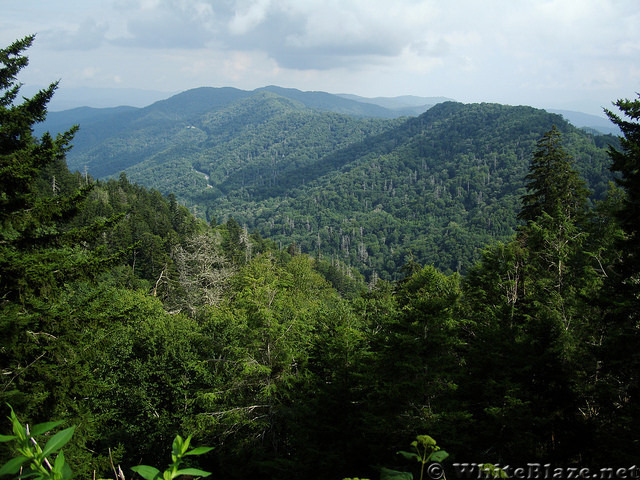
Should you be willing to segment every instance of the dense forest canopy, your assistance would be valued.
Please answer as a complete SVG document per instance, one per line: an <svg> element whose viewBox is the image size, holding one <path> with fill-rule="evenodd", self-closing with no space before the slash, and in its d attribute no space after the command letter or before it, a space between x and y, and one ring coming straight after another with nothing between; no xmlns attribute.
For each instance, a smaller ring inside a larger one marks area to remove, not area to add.
<svg viewBox="0 0 640 480"><path fill-rule="evenodd" d="M230 105L227 118L205 113L200 123L176 135L198 140L178 145L172 136L149 158L205 173L212 182L219 174L228 186L168 194L133 183L128 173L97 181L86 171L69 172L65 159L76 132L34 135L34 126L43 121L56 84L22 101L17 76L28 63L24 52L35 39L29 36L0 51L0 400L8 416L7 402L28 425L59 419L77 428L63 455L78 478L105 478L119 464L128 477L136 464L166 465L175 435L192 435L194 443L216 447L191 461L217 478L319 479L353 477L379 478L384 467L410 472L416 466L397 455L418 434L429 433L452 455L443 465L451 479L450 462L549 463L556 467L632 467L640 449L638 207L640 159L640 99L618 101L609 116L624 134L618 142L590 136L571 128L558 117L531 108L444 103L415 118L384 123L308 111L269 91ZM188 144L241 152L263 160L261 151L295 152L291 138L301 141L315 129L317 142L280 182L259 172L270 164L242 164L254 177L225 172L198 148L191 151L200 163L187 162ZM255 128L257 103L270 130L254 130L252 142L233 137L233 130ZM209 208L219 222L206 222L181 205L179 199ZM0 465L19 454L4 440L0 445ZM111 152L134 146L108 137L102 147ZM320 246L339 237L340 252L325 255ZM294 133L276 147L272 140L280 127ZM442 268L423 263L427 251L442 258ZM318 238L320 245L306 245L299 226ZM330 215L336 215L342 232L325 230ZM374 260L359 260L366 279L354 269L354 255ZM481 242L486 244L477 262L471 263ZM401 247L416 254L393 257ZM213 202L197 204L211 190ZM281 214L290 219L280 231Z"/></svg>
<svg viewBox="0 0 640 480"><path fill-rule="evenodd" d="M172 195L201 219L218 223L233 217L239 224L276 242L284 249L294 242L299 251L344 264L361 272L368 279L398 280L401 267L411 258L422 264L432 264L446 272L465 271L479 259L481 250L489 242L509 240L518 225L517 214L527 168L537 140L555 125L562 134L565 146L593 193L592 200L603 200L612 177L608 169L607 145L616 141L612 136L592 135L573 127L560 116L529 107L443 102L414 118L384 119L351 115L320 108L330 102L329 94L272 88L249 91L204 88L189 91L140 110L110 110L85 120L68 157L71 167L102 178L117 178L123 170L130 180Z"/></svg>

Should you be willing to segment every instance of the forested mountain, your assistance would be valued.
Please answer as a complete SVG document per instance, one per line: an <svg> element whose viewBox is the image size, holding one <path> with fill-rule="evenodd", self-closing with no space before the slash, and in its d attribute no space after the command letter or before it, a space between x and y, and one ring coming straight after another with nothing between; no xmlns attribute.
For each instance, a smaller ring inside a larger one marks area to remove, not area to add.
<svg viewBox="0 0 640 480"><path fill-rule="evenodd" d="M411 257L419 263L433 264L446 271L460 271L478 259L479 250L488 242L510 238L517 224L516 214L530 157L537 139L555 124L565 135L568 150L597 198L602 198L611 177L607 169L606 140L596 139L573 128L558 116L528 107L509 107L489 104L477 105L443 103L391 130L330 154L318 161L287 173L285 180L276 179L275 187L261 183L268 177L249 167L242 170L245 183L222 197L213 187L190 199L189 203L210 206L209 215L232 216L241 223L278 242L295 242L303 252L336 257L370 275L378 274L390 280Z"/></svg>
<svg viewBox="0 0 640 480"><path fill-rule="evenodd" d="M140 110L130 111L82 126L68 159L70 167L99 177L118 176L123 169L132 181L172 194L199 216L215 223L233 217L239 223L286 248L293 243L300 252L318 255L355 267L369 278L395 279L408 259L434 265L448 272L464 270L479 258L480 249L490 241L508 239L515 231L519 197L523 194L523 181L536 140L555 124L565 135L568 149L597 199L603 197L611 176L607 169L606 144L614 139L589 135L569 125L561 116L528 107L514 107L491 104L466 105L453 102L440 103L418 117L390 120L363 118L322 111L332 96L318 92L314 93L270 87L252 92L230 89L200 89L187 92Z"/></svg>
<svg viewBox="0 0 640 480"><path fill-rule="evenodd" d="M529 108L443 103L415 119L400 121L369 136L349 117L319 116L269 91L217 106L230 117L206 116L198 134L207 146L205 126L220 135L292 118L297 137L325 138L296 173L280 179L247 176L230 182L228 193L212 192L216 202L250 218L235 202L264 198L264 208L338 205L336 216L348 211L352 204L370 204L380 230L440 211L455 215L441 235L464 231L462 208L476 213L481 225L512 215L520 224L503 242L494 239L466 272L445 273L410 256L393 283L372 277L366 283L339 258L350 259L352 235L366 237L364 232L343 229L338 258L300 254L295 225L278 240L283 248L231 219L208 224L170 196L131 182L125 174L96 182L87 172L69 172L65 159L76 130L53 136L32 131L45 117L57 84L20 101L17 74L28 63L22 52L33 43L33 35L0 50L0 409L9 420L0 425L0 476L64 480L71 478L163 478L160 471L172 459L165 478L187 478L212 473L212 478L294 480L417 478L429 462L450 479L462 472L450 462L469 465L470 478L483 476L475 462L491 462L505 467L499 474L521 476L528 471L564 479L581 471L595 478L636 476L640 448L640 100L618 100L619 114L608 112L624 135L608 150L608 165L616 183L605 188L600 146L610 139L592 137L559 122L559 117ZM208 108L187 102L176 112L169 102L147 111L142 119L130 113L128 128L137 122L153 131L156 120ZM432 434L451 456L424 457L436 447ZM197 456L175 435L215 448L196 448ZM432 205L427 211L408 196L415 191ZM427 450L396 455L412 442ZM603 200L593 202L586 184ZM504 210L490 210L505 197ZM189 461L178 471L178 459Z"/></svg>
<svg viewBox="0 0 640 480"><path fill-rule="evenodd" d="M90 149L96 142L96 136L103 130L107 135L118 134L144 126L148 127L156 120L161 121L164 114L180 125L195 123L200 115L211 112L244 98L266 92L270 92L293 101L299 106L304 106L315 111L339 113L359 117L391 119L416 113L397 108L391 105L387 108L377 104L345 98L323 92L303 92L295 89L270 86L250 91L246 91L228 87L222 88L203 87L187 91L143 108L126 107L104 108L99 109L83 107L59 112L50 112L44 124L35 126L34 131L39 134L46 131L59 132L66 130L76 123L81 123L83 130L78 136L75 146L77 151L85 148L85 141ZM130 115L119 115L129 110Z"/></svg>

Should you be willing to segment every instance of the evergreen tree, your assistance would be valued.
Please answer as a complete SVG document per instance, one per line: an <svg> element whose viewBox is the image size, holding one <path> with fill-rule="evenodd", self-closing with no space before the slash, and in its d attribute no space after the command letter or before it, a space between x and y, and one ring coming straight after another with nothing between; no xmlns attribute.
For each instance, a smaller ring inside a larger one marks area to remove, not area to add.
<svg viewBox="0 0 640 480"><path fill-rule="evenodd" d="M585 187L585 183L573 168L571 158L564 150L561 145L561 133L554 125L537 143L537 149L533 156L528 175L526 176L528 193L522 197L522 208L517 218L528 222L535 220L542 216L543 212L553 217L563 215L570 219L584 210L585 202L589 192Z"/></svg>
<svg viewBox="0 0 640 480"><path fill-rule="evenodd" d="M628 297L638 301L638 293L637 280L640 273L640 225L638 221L640 215L640 101L620 100L615 104L630 120L625 120L611 111L607 111L609 118L619 127L624 135L620 140L622 152L610 146L609 154L612 160L611 170L621 175L615 180L624 190L626 194L622 207L615 213L620 225L624 231L625 235L619 245L622 254L621 273L625 279L623 283L629 293Z"/></svg>
<svg viewBox="0 0 640 480"><path fill-rule="evenodd" d="M480 391L488 404L478 411L475 405L471 409L478 426L481 443L492 445L501 461L525 461L532 458L548 461L563 461L579 454L589 443L585 422L580 410L589 368L595 368L585 352L591 340L590 312L584 297L593 295L598 285L586 263L589 255L583 250L587 235L585 228L587 189L561 146L561 135L555 127L540 139L527 176L528 192L522 199L523 206L518 218L526 221L510 244L493 246L486 251L482 262L468 274L465 285L467 313L474 327L467 355L468 364L473 366L466 395L476 395Z"/></svg>
<svg viewBox="0 0 640 480"><path fill-rule="evenodd" d="M61 280L85 276L95 271L101 259L86 249L88 243L115 222L118 218L105 219L80 227L73 228L70 222L78 213L92 186L69 189L69 175L64 158L77 126L54 138L47 132L39 138L32 133L34 125L44 120L47 113L47 105L57 87L57 82L20 104L15 103L21 86L16 80L17 73L28 64L28 58L21 53L32 44L35 37L29 36L0 51L0 88L2 92L0 99L0 234L0 294L4 301L20 299L24 301L26 295L50 291L53 285ZM49 187L43 192L42 182Z"/></svg>
<svg viewBox="0 0 640 480"><path fill-rule="evenodd" d="M16 82L16 74L29 63L22 52L32 44L34 37L29 36L0 51L0 60L3 66L0 70L0 87L2 91L0 102L0 261L2 272L0 279L0 292L4 300L18 298L25 289L44 285L58 269L46 269L42 261L24 263L30 258L20 253L29 252L37 255L37 247L60 243L63 236L56 223L69 217L76 212L84 192L62 197L54 190L49 197L38 196L35 190L38 177L43 168L64 158L75 128L53 139L47 132L40 139L33 137L32 128L35 123L43 121L46 115L46 107L56 88L56 82L21 104L15 104L21 85Z"/></svg>
<svg viewBox="0 0 640 480"><path fill-rule="evenodd" d="M22 103L16 102L20 88L15 75L28 64L23 52L34 42L31 35L0 51L0 255L0 406L10 403L31 424L60 417L78 425L72 442L64 448L78 477L106 476L111 453L125 465L147 457L155 464L159 446L168 442L189 412L187 402L193 385L207 375L197 346L200 339L195 323L182 316L165 314L160 302L140 291L132 291L119 287L118 272L104 270L106 265L124 257L119 251L128 249L138 235L159 254L163 245L154 245L156 238L148 232L147 217L152 217L157 231L162 228L158 212L145 211L143 200L151 197L128 183L125 177L99 188L72 181L64 158L76 128L54 138L46 132L40 139L33 134L33 125L45 119L47 104L57 87L55 83ZM116 243L107 230L121 217L110 214L129 210L136 221L122 223L125 228ZM89 193L97 195L92 204L101 207L100 213L83 211ZM6 451L0 449L0 464L4 463ZM174 214L184 217L180 208L175 207ZM188 233L188 217L181 226Z"/></svg>
<svg viewBox="0 0 640 480"><path fill-rule="evenodd" d="M80 209L90 187L68 192L66 188L50 189L46 194L38 189L43 175L54 170L62 177L69 174L63 159L76 128L52 138L47 132L40 139L33 135L33 124L43 121L47 112L47 105L57 86L56 82L20 104L16 102L20 88L15 75L29 63L22 52L33 44L34 36L29 36L0 51L0 86L2 93L0 100L0 329L3 333L0 343L0 367L3 373L0 388L0 401L9 401L27 416L42 415L46 418L60 399L56 394L64 394L64 390L52 387L64 382L56 366L68 354L61 351L68 347L63 339L71 329L59 299L64 283L93 276L108 259L90 249L90 243L116 219L98 221L83 227L72 227L70 221Z"/></svg>
<svg viewBox="0 0 640 480"><path fill-rule="evenodd" d="M613 264L603 291L602 302L609 308L605 320L605 337L601 361L603 365L603 380L601 384L602 404L604 408L601 423L601 434L611 446L617 460L621 462L635 461L640 444L637 433L640 426L640 221L640 209L640 99L628 100L614 102L626 119L610 111L606 111L611 121L619 127L623 135L620 139L621 150L610 147L609 154L612 160L611 170L620 176L615 180L623 189L624 194L613 214L622 232L615 244L619 260Z"/></svg>
<svg viewBox="0 0 640 480"><path fill-rule="evenodd" d="M561 145L561 134L554 126L551 131L545 133L539 141L531 163L529 173L526 178L529 182L527 186L528 193L522 197L522 207L519 218L527 222L519 231L518 236L528 251L528 262L529 290L538 296L536 304L558 319L565 328L569 328L577 311L570 308L574 293L580 281L581 271L581 248L587 234L583 227L585 217L588 191L578 172L573 167L571 159L565 152Z"/></svg>

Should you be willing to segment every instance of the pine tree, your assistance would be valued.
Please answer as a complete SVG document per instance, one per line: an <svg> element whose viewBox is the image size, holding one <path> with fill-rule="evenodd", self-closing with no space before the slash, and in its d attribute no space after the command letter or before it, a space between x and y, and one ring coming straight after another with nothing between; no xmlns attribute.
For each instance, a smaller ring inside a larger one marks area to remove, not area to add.
<svg viewBox="0 0 640 480"><path fill-rule="evenodd" d="M57 87L57 82L21 103L16 102L21 86L16 80L17 73L29 63L23 51L32 45L35 36L29 36L0 51L0 332L0 370L3 374L0 385L0 402L9 401L27 416L43 411L43 402L55 402L51 386L61 380L56 369L56 349L64 348L62 338L78 326L70 325L60 312L69 306L60 304L59 296L66 282L93 277L109 259L91 247L94 240L117 219L103 220L84 227L72 227L70 222L79 211L91 187L70 191L63 187L62 177L70 175L65 163L65 156L76 127L54 138L48 132L38 139L33 133L33 125L45 119L48 103ZM42 177L53 173L60 188L52 191L50 176L43 189ZM47 394L35 394L36 390Z"/></svg>
<svg viewBox="0 0 640 480"><path fill-rule="evenodd" d="M546 132L538 142L529 170L529 174L525 177L528 182L527 187L528 193L522 197L522 208L517 218L526 221L532 221L538 219L544 212L552 217L563 215L569 219L573 218L584 210L586 199L589 193L584 182L573 168L571 158L564 150L561 145L561 132L554 126L550 131Z"/></svg>
<svg viewBox="0 0 640 480"><path fill-rule="evenodd" d="M634 101L626 100L619 100L615 104L630 120L625 120L611 111L607 111L609 118L619 127L623 134L620 140L622 151L618 151L614 147L610 147L609 154L612 160L611 170L620 174L616 181L624 190L626 194L622 207L615 213L619 223L626 235L619 245L623 255L621 267L621 272L626 279L625 284L630 290L630 297L635 297L637 302L639 290L637 281L640 275L640 215L640 99Z"/></svg>
<svg viewBox="0 0 640 480"><path fill-rule="evenodd" d="M538 293L541 297L541 304L553 309L567 328L571 323L572 312L567 307L581 272L579 262L581 248L587 236L582 223L585 219L588 191L578 172L574 169L571 157L562 149L560 133L555 126L550 131L545 133L539 141L531 163L529 173L526 177L528 193L522 197L522 209L517 217L527 222L519 230L519 239L528 249L528 275L535 279L530 288L534 286L539 289Z"/></svg>
<svg viewBox="0 0 640 480"><path fill-rule="evenodd" d="M602 302L609 309L605 319L605 338L603 344L601 359L602 364L601 403L603 407L600 433L610 446L616 460L620 462L635 461L640 444L637 433L640 425L640 223L640 98L635 100L619 100L615 103L626 119L610 111L606 111L611 121L619 127L623 135L620 139L621 151L610 146L609 154L612 160L611 170L620 176L615 180L623 188L624 196L613 214L623 234L614 242L619 260L613 264L603 291Z"/></svg>
<svg viewBox="0 0 640 480"><path fill-rule="evenodd" d="M510 244L493 246L485 252L483 262L470 272L466 280L465 296L470 319L476 325L467 360L474 367L470 382L474 392L481 392L489 407L473 412L480 428L479 437L495 447L502 460L521 461L532 458L548 461L563 461L580 451L588 441L585 424L579 410L583 398L585 370L594 364L584 364L590 319L584 296L592 294L595 284L587 271L584 251L587 189L561 145L561 133L555 127L539 140L527 177L527 193L522 199L523 206L518 218L526 222ZM483 379L478 387L474 378Z"/></svg>
<svg viewBox="0 0 640 480"><path fill-rule="evenodd" d="M80 231L64 233L58 224L76 213L87 191L80 191L67 195L51 194L47 196L40 195L36 187L39 176L46 167L63 161L76 127L54 139L47 133L40 138L34 137L32 128L34 124L45 119L47 105L57 87L56 82L21 104L15 102L21 86L16 81L16 74L29 63L22 52L32 44L35 36L29 36L0 51L0 86L2 93L0 100L0 265L2 269L0 280L0 294L5 301L18 298L27 289L42 287L60 272L60 264L53 268L44 268L50 252L43 252L42 247L60 245L74 236L81 236Z"/></svg>

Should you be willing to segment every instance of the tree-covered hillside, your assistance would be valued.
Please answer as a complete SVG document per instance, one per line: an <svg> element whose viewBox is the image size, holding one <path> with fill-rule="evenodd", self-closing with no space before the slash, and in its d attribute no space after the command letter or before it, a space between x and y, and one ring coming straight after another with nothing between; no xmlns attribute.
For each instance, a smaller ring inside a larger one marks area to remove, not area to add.
<svg viewBox="0 0 640 480"><path fill-rule="evenodd" d="M185 138L158 154L147 158L127 170L130 178L163 191L173 190L184 202L205 209L209 218L220 213L211 211L215 203L191 201L203 191L212 199L249 192L266 197L273 196L275 192L283 193L314 178L310 169L305 177L296 175L298 171L305 170L319 162L333 152L390 128L394 122L371 119L365 120L337 114L317 112L306 108L299 103L268 92L260 92L218 111L205 114L197 122L186 127Z"/></svg>
<svg viewBox="0 0 640 480"><path fill-rule="evenodd" d="M399 122L357 118L314 110L295 100L291 100L267 91L247 92L231 89L201 89L185 93L138 111L124 113L100 122L90 123L85 132L81 129L73 153L69 158L70 167L82 171L86 168L91 174L99 177L116 176L123 170L133 179L186 199L194 192L212 185L222 193L242 189L246 184L272 182L274 178L285 177L288 171L321 158L333 151L394 126ZM207 183L206 175L213 179Z"/></svg>
<svg viewBox="0 0 640 480"><path fill-rule="evenodd" d="M523 182L536 139L555 124L565 134L568 150L596 198L602 198L611 176L607 170L606 146L614 137L592 136L569 125L562 117L529 107L513 107L491 104L464 105L452 102L440 103L419 117L393 120L369 119L320 111L331 95L270 87L250 92L232 89L196 89L144 108L91 123L78 133L78 141L69 156L70 167L99 176L118 176L123 169L131 180L174 195L200 217L216 223L232 217L245 227L277 242L284 249L294 242L297 250L354 266L371 278L393 279L408 260L432 264L449 272L464 270L477 260L482 247L491 241L507 239L514 232Z"/></svg>
<svg viewBox="0 0 640 480"><path fill-rule="evenodd" d="M76 129L55 136L34 134L32 127L43 120L57 84L21 101L17 74L28 64L23 52L35 38L27 37L0 51L0 411L10 420L0 423L0 477L49 479L90 478L162 478L159 469L172 462L167 479L212 474L212 478L277 480L363 478L417 478L426 468L412 453L396 454L420 434L415 444L435 446L431 434L451 454L431 457L448 479L461 472L450 463L492 462L510 469L540 465L557 479L579 471L600 478L635 476L640 440L639 216L640 100L621 100L610 117L625 135L608 153L609 169L618 176L606 193L597 142L536 109L448 103L428 114L314 160L286 181L295 182L304 169L312 180L291 191L258 179L235 190L237 199L262 195L268 208L292 208L306 200L310 209L333 204L340 215L354 204L373 201L379 230L441 210L449 216L461 208L476 212L482 224L510 214L521 223L505 241L492 241L468 271L447 273L409 257L395 281L364 281L337 258L301 254L295 224L281 234L282 249L231 218L214 225L195 217L175 199L131 182L124 173L104 181L67 169L65 159ZM248 121L252 103L262 102L263 118L285 121L292 102L264 91L256 98L246 98L232 108ZM448 249L465 247L474 238L454 238L464 219L455 217L440 234L449 236ZM180 472L176 463L189 449L175 435L180 434L199 447ZM341 231L339 256L348 251L361 231ZM294 125L311 132L313 115L302 109ZM505 197L518 206L495 211L493 217L483 212ZM216 193L216 201L234 213L235 197ZM402 193L414 191L430 201L429 211ZM604 199L590 203L586 183ZM214 131L221 118L212 116L207 125ZM476 465L468 476L482 477Z"/></svg>
<svg viewBox="0 0 640 480"><path fill-rule="evenodd" d="M348 99L322 92L302 92L298 90L275 87L265 87L250 92L229 87L221 88L203 87L187 91L143 108L122 107L105 109L95 109L83 108L50 114L45 124L33 127L36 133L41 134L45 131L62 132L76 123L83 124L74 144L74 154L70 159L70 165L81 170L86 166L92 174L102 177L116 174L143 159L163 151L167 145L193 140L182 136L184 128L196 126L202 121L201 116L213 113L249 97L271 93L291 101L296 109L304 108L316 112L339 113L361 118L378 118L391 119L403 115L396 110ZM220 115L235 115L228 111L220 111Z"/></svg>
<svg viewBox="0 0 640 480"><path fill-rule="evenodd" d="M366 274L391 279L410 258L420 263L431 263L447 271L465 269L478 259L480 249L488 242L510 238L517 224L516 215L529 160L538 138L555 124L565 135L568 151L573 155L576 166L585 176L596 198L602 198L611 176L607 169L606 138L592 137L568 125L561 117L528 107L510 107L492 104L470 105L443 102L425 113L379 135L370 136L360 143L334 151L312 163L287 171L285 180L276 178L270 183L269 172L249 165L241 171L245 185L221 195L215 187L189 197L188 203L208 207L209 217L223 218L229 215L262 235L285 245L294 241L302 252L334 258L355 266Z"/></svg>

